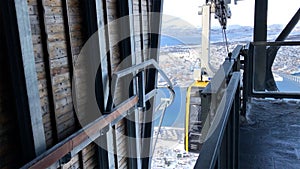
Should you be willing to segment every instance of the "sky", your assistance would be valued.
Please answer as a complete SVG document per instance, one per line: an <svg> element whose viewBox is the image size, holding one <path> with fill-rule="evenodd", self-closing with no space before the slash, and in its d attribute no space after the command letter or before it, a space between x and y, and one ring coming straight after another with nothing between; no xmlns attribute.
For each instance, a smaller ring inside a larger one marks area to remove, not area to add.
<svg viewBox="0 0 300 169"><path fill-rule="evenodd" d="M198 15L199 7L205 3L205 0L164 0L164 14L170 15L176 17L178 17L188 22L194 26L199 27L201 26L201 17L202 16ZM278 0L268 0L268 6L269 4L268 13L268 25L277 24L281 24L286 25L299 8L300 6L300 0L286 0L282 1ZM254 24L254 4L255 0L245 0L241 1L237 1L237 5L231 4L230 7L232 15L231 19L228 20L228 25L232 25L253 26ZM218 20L213 19L212 26L219 26Z"/></svg>

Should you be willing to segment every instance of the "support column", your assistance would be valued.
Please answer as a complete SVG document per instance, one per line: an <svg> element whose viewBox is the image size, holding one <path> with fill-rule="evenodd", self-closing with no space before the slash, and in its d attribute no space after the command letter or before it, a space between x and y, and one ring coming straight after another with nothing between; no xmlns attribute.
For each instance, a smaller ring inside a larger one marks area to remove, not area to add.
<svg viewBox="0 0 300 169"><path fill-rule="evenodd" d="M202 8L202 34L201 41L202 50L202 54L200 58L201 60L201 68L205 68L210 78L211 77L213 76L213 72L212 72L209 64L210 52L210 38L211 20L211 5L203 5Z"/></svg>
<svg viewBox="0 0 300 169"><path fill-rule="evenodd" d="M142 168L145 169L151 168L152 153L153 145L152 147L153 139L151 138L153 135L153 131L154 127L152 121L154 111L154 107L153 105L155 102L154 98L147 102L146 103L146 109L144 113L144 119L142 135ZM151 0L151 4L152 4L151 10L152 14L150 16L150 21L151 25L150 30L151 34L150 35L150 59L154 59L154 60L158 61L160 42L161 35L159 34L161 33L162 17L163 5L164 1L162 0ZM149 69L145 72L146 84L146 93L154 89L156 85L157 79L157 71L153 69ZM160 14L162 15L157 15Z"/></svg>
<svg viewBox="0 0 300 169"><path fill-rule="evenodd" d="M254 77L250 77L250 78L254 78L254 90L257 91L265 91L266 68L267 64L266 53L266 46L255 46L254 49L254 61L253 59L254 65L254 73L253 71ZM254 35L254 42L266 42L267 40L267 18L268 0L255 0L255 8Z"/></svg>
<svg viewBox="0 0 300 169"><path fill-rule="evenodd" d="M109 90L108 86L109 84L108 73L107 60L102 58L106 58L106 47L105 45L107 40L103 31L98 31L99 29L103 29L106 22L103 15L105 10L105 2L98 0L82 0L81 3L83 7L85 29L86 33L86 40L88 41L89 38L97 38L95 46L97 46L94 52L95 56L99 56L98 60L100 64L98 70L96 77L95 84L95 93L97 102L101 113L107 112L108 94ZM112 149L112 134L110 129L107 133L101 136L94 141L98 144L96 146L99 165L99 168L106 169L114 167L114 158L111 152L108 152L109 149Z"/></svg>

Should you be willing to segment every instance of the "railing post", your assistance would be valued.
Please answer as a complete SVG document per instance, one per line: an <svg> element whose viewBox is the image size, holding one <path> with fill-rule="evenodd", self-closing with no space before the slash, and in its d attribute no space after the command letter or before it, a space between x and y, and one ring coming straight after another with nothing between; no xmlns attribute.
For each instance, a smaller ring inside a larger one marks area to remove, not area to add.
<svg viewBox="0 0 300 169"><path fill-rule="evenodd" d="M225 168L233 168L234 153L233 149L235 144L234 139L235 135L234 133L234 129L235 125L234 124L234 116L235 108L236 107L232 106L229 117L228 121L227 130L227 135L228 133L227 140L227 151L228 149L227 156L227 167Z"/></svg>
<svg viewBox="0 0 300 169"><path fill-rule="evenodd" d="M243 110L241 113L241 115L245 116L246 114L248 98L251 97L253 90L253 54L254 46L250 42L247 55L245 59L244 67L243 80Z"/></svg>
<svg viewBox="0 0 300 169"><path fill-rule="evenodd" d="M225 130L222 141L220 149L219 161L220 163L219 162L219 167L220 169L227 168L227 162L228 148L227 150L228 146L228 124L225 129Z"/></svg>
<svg viewBox="0 0 300 169"><path fill-rule="evenodd" d="M146 107L145 102L145 75L144 71L140 71L142 72L139 72L137 76L138 78L138 93L139 99L138 104L138 108L144 108Z"/></svg>
<svg viewBox="0 0 300 169"><path fill-rule="evenodd" d="M239 167L239 132L240 128L239 127L240 123L239 118L240 120L240 106L241 102L240 97L240 92L241 91L237 90L235 96L234 102L233 121L233 166L232 168L238 169ZM238 84L238 89L240 88L240 84Z"/></svg>

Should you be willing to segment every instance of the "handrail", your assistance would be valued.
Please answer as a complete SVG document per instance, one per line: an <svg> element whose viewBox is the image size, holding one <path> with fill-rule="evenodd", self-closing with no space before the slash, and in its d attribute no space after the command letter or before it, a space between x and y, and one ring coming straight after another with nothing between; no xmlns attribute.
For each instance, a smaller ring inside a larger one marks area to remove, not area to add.
<svg viewBox="0 0 300 169"><path fill-rule="evenodd" d="M230 57L227 57L205 89L201 92L201 118L203 121L202 134L200 137L201 142L205 140L208 131L211 125L211 119L213 118L218 106L219 105L224 94L224 92L227 86L227 83L233 71L239 71L240 69L240 56L243 51L243 47L242 45L238 45L233 51Z"/></svg>
<svg viewBox="0 0 300 169"><path fill-rule="evenodd" d="M295 81L295 82L300 83L300 76L290 75L286 74L282 74L282 76L288 79Z"/></svg>
<svg viewBox="0 0 300 169"><path fill-rule="evenodd" d="M117 85L119 79L125 76L134 73L138 73L136 72L151 66L153 66L158 72L167 83L167 89L169 90L170 94L171 102L169 102L169 105L173 103L175 95L175 91L173 90L173 86L170 80L167 76L162 70L154 59L150 59L139 64L131 66L131 67L125 69L114 73L113 76L112 81L113 91L116 91L113 89L116 89ZM155 92L155 88L154 90L150 91L149 94ZM149 95L145 97L149 99ZM116 93L113 93L113 97L115 94Z"/></svg>
<svg viewBox="0 0 300 169"><path fill-rule="evenodd" d="M220 149L226 128L229 117L232 111L233 106L237 92L239 92L240 74L239 72L234 72L231 78L227 88L224 96L223 96L221 101L216 112L215 119L220 119L220 121L216 120L214 120L212 126L216 126L215 130L213 131L209 131L209 133L211 133L210 137L205 141L201 149L198 159L194 168L205 169L211 169L215 168L215 165L218 158L218 153ZM211 126L210 130L213 128Z"/></svg>
<svg viewBox="0 0 300 169"><path fill-rule="evenodd" d="M84 127L51 148L28 163L24 165L21 169L28 169L26 168L35 169L46 168L51 166L56 163L64 157L69 154L71 157L78 153L81 149L95 140L102 135L103 131L108 126L117 124L121 120L128 115L127 111L138 104L140 98L136 94L120 104L113 108L111 112L105 113L94 121ZM168 89L170 92L170 97L169 101L166 106L167 108L173 102L175 94L170 81L163 71L159 67L157 63L153 60L149 60L142 63L115 73L114 76L116 81L120 78L134 72L152 65L159 72L169 84ZM144 95L146 101L155 96L157 90L155 89ZM117 83L115 83L115 88Z"/></svg>
<svg viewBox="0 0 300 169"><path fill-rule="evenodd" d="M281 41L269 42L260 41L256 42L252 42L251 44L253 44L255 46L298 46L300 45L300 41Z"/></svg>
<svg viewBox="0 0 300 169"><path fill-rule="evenodd" d="M127 114L126 110L127 111L135 105L136 105L138 101L138 97L137 96L133 96L115 108L110 114L104 115L100 117L93 122L78 131L65 139L61 142L53 147L34 159L30 162L20 168L23 169L28 169L26 168L37 169L46 168L58 161L78 146L86 140L91 139L90 136L101 132L102 129L109 125L113 125L117 123L122 119L118 117L125 117ZM118 119L120 120L115 120Z"/></svg>
<svg viewBox="0 0 300 169"><path fill-rule="evenodd" d="M245 91L244 95L243 93L244 99L243 105L246 105L247 102L249 97L268 98L287 98L300 99L300 93L296 91L291 92L273 91L259 91L254 89L254 83L255 85L254 76L255 71L254 68L255 68L253 60L254 60L254 53L255 47L260 46L300 46L300 41L287 41L281 42L278 41L274 42L253 42L249 43L248 55L246 58L244 76L243 78L245 82L243 83L244 93ZM245 114L245 107L244 110L243 114ZM260 72L263 73L265 72Z"/></svg>

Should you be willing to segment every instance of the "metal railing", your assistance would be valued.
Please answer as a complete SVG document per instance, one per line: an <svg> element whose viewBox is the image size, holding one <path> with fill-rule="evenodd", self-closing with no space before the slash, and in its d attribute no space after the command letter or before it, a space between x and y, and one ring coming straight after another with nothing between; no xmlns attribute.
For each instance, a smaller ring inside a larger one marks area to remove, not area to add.
<svg viewBox="0 0 300 169"><path fill-rule="evenodd" d="M255 61L254 63L255 57L255 53L254 51L256 47L260 47L267 48L267 46L273 46L277 47L286 46L300 46L300 41L291 41L287 42L278 41L274 42L254 42L249 44L248 54L245 60L245 70L248 70L244 72L244 94L242 94L246 97L244 99L244 103L245 105L249 97L270 98L289 98L300 99L300 91L298 92L272 91L260 90L256 90L255 88L255 84L259 81L255 79L255 72L259 71L255 69ZM258 73L264 74L267 72L263 71L262 71ZM296 82L300 79L296 77L295 78ZM292 77L288 75L287 75L290 79Z"/></svg>
<svg viewBox="0 0 300 169"><path fill-rule="evenodd" d="M248 100L248 97L259 97L266 98L264 97L277 98L293 98L300 99L300 92L279 92L276 83L273 76L272 69L271 69L275 59L277 57L277 53L282 46L300 46L300 41L285 41L292 31L296 26L299 21L300 17L300 7L298 10L275 40L275 42L268 42L264 41L258 42L254 42L250 43L247 56L245 60L245 64L244 83L244 96L245 96L243 105L245 105ZM246 110L244 106L244 112L243 113L244 115ZM267 89L270 92L266 92Z"/></svg>
<svg viewBox="0 0 300 169"><path fill-rule="evenodd" d="M238 168L238 162L239 140L239 121L240 99L240 92L239 88L240 80L240 72L234 72L226 89L226 91L222 98L217 110L215 114L215 119L220 119L220 121L216 120L212 123L212 126L215 126L213 131L210 131L211 134L209 134L201 149L198 159L194 168L199 169L230 168ZM216 122L217 124L213 123Z"/></svg>
<svg viewBox="0 0 300 169"><path fill-rule="evenodd" d="M231 56L226 59L209 84L201 93L201 102L202 104L201 117L205 122L201 132L203 141L205 140L201 148L198 159L194 168L204 169L223 168L238 168L239 135L239 120L241 100L240 97L240 81L241 77L240 68L240 56L243 52L243 47L239 45L234 50Z"/></svg>
<svg viewBox="0 0 300 169"><path fill-rule="evenodd" d="M134 107L138 107L144 104L140 101L145 102L156 95L157 91L155 89L147 93L141 92L146 90L143 88L139 88L138 94L131 97L114 107L111 112L103 113L103 115L96 119L92 122L54 146L28 163L24 165L21 169L25 169L29 168L34 169L38 169L51 167L52 168L56 168L60 166L60 164L65 164L80 151L102 135L106 134L108 126L112 126L116 124L126 117L130 115L129 110ZM130 74L134 74L149 67L150 66L158 71L166 81L168 84L168 88L170 92L170 98L167 102L166 108L173 102L173 98L175 97L175 93L173 89L170 81L165 74L159 67L157 63L153 60L149 60L142 63L128 68L118 72L114 73L113 78L115 82L113 86L115 90L117 83L118 79L126 75ZM145 82L143 78L138 85L143 86L146 84L140 84Z"/></svg>
<svg viewBox="0 0 300 169"><path fill-rule="evenodd" d="M288 75L281 75L284 77L290 80L294 81L298 83L300 83L300 76Z"/></svg>
<svg viewBox="0 0 300 169"><path fill-rule="evenodd" d="M228 57L221 66L216 73L208 85L201 93L201 119L205 120L201 133L202 133L201 138L201 140L204 140L211 125L212 120L214 119L215 113L225 92L230 77L234 71L239 71L240 69L240 55L243 48L240 44L234 50L230 58Z"/></svg>
<svg viewBox="0 0 300 169"><path fill-rule="evenodd" d="M300 14L300 8L290 22L276 40L276 42L254 42L249 44L247 49L243 49L239 46L234 50L232 58L237 58L231 63L226 60L218 71L208 87L201 93L201 99L203 110L201 110L201 119L206 119L205 123L202 129L202 134L205 139L200 151L198 159L194 168L199 169L220 169L227 168L225 169L239 168L239 115L245 115L247 100L248 102L248 97L260 97L283 98L300 98L300 92L291 93L274 91L275 92L266 92L266 82L264 81L266 73L270 73L272 64L269 63L275 58L278 49L282 46L300 46L300 41L294 41L284 42L284 40L295 26L299 20ZM239 71L240 62L239 57L242 53L245 57L244 61L243 86L243 96L240 95L240 72L233 72L235 71ZM240 112L241 98L243 99L243 112ZM271 47L267 53L267 46ZM255 62L258 69L255 71ZM255 76L254 72L259 70ZM258 46L257 50L253 49ZM268 66L268 70L266 70L266 66ZM259 77L255 77L258 73ZM296 82L299 78L295 78ZM255 82L256 79L260 79Z"/></svg>

